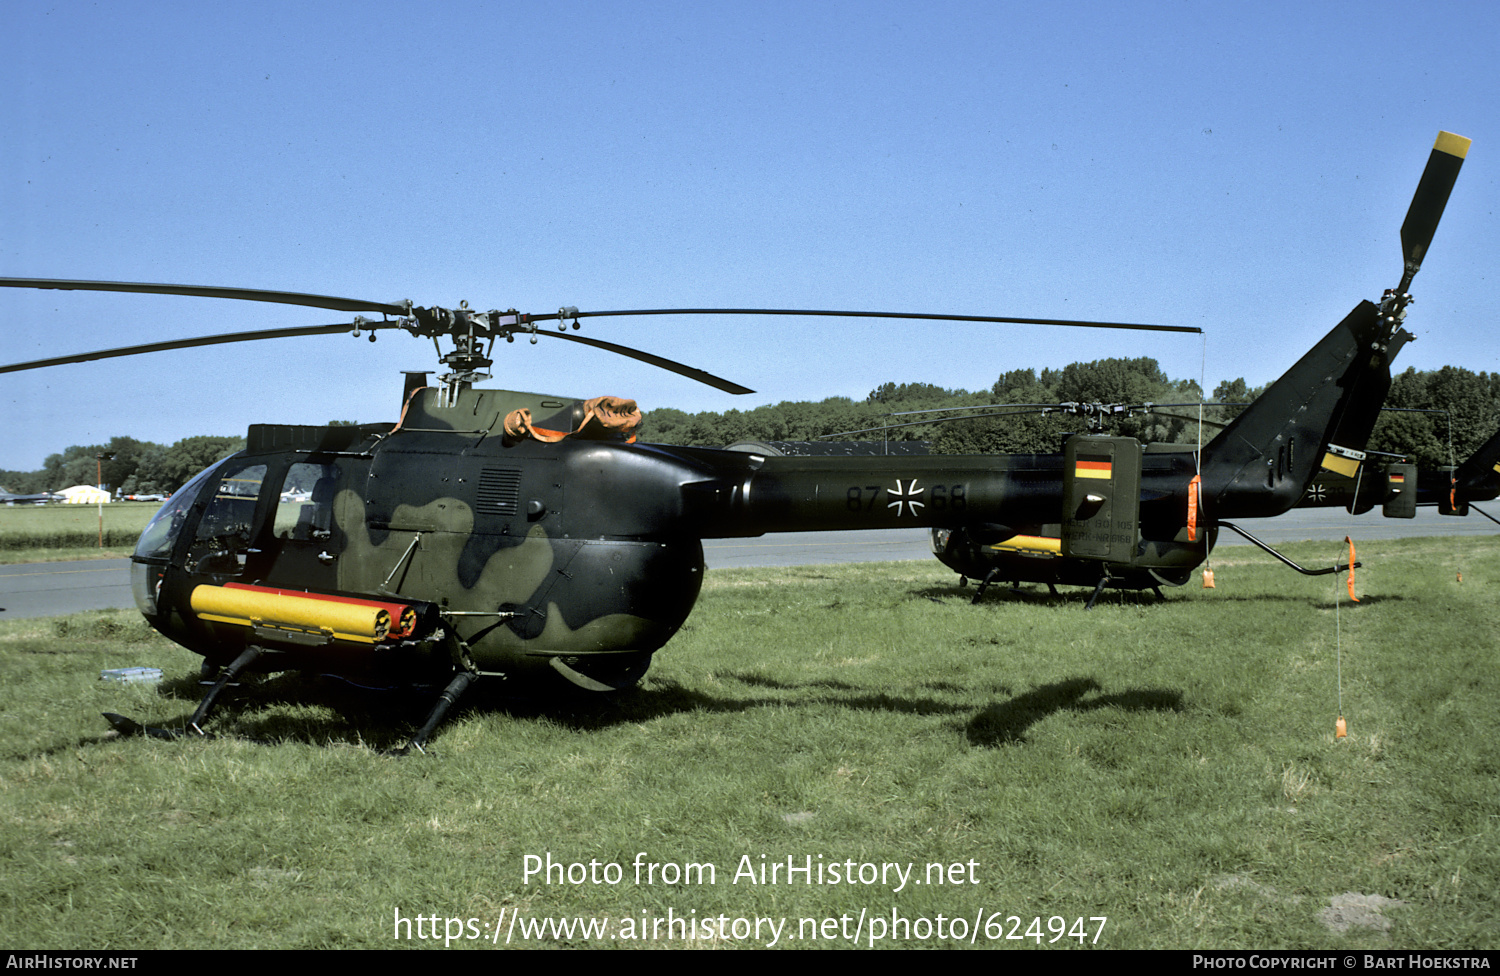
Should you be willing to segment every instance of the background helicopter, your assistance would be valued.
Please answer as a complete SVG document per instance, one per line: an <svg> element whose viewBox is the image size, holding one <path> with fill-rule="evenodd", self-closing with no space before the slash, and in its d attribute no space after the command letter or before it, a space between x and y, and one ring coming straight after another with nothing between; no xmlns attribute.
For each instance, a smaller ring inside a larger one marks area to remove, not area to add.
<svg viewBox="0 0 1500 976"><path fill-rule="evenodd" d="M1317 484L1351 485L1383 478L1378 492L1389 497L1391 479L1405 478L1407 472L1364 472L1365 449L1391 381L1388 365L1410 336L1400 329L1410 297L1406 291L1420 267L1469 145L1469 139L1440 133L1401 230L1405 272L1397 288L1386 293L1379 307L1362 302L1326 339L1197 452L1192 445L1154 444L1144 448L1132 438L1071 436L1060 462L1032 462L1061 482L1063 505L1035 521L966 524L956 529L934 528L933 549L938 559L967 579L981 580L975 602L994 580L1093 586L1090 608L1106 586L1137 589L1184 585L1193 569L1206 559L1220 527L1229 528L1301 573L1318 576L1348 567L1305 570L1227 519L1278 514L1318 494ZM1485 498L1495 461L1482 449L1462 471L1466 497ZM1331 411L1313 410L1314 427L1292 428L1319 397L1330 397L1332 385L1344 390L1347 398ZM1119 407L1072 403L1062 408L1094 419ZM1327 421L1315 459L1305 447ZM1451 510L1459 501L1455 493L1440 501ZM1248 490L1258 477L1264 482L1257 490ZM1414 491L1399 501L1416 503Z"/></svg>
<svg viewBox="0 0 1500 976"><path fill-rule="evenodd" d="M217 696L242 670L312 670L378 682L448 681L428 720L408 746L420 748L457 696L480 676L515 678L556 672L581 687L602 690L632 686L690 613L703 579L702 539L821 529L927 526L968 538L1063 520L1067 560L1109 580L1122 564L1154 577L1196 567L1212 544L1214 520L1226 515L1270 516L1295 505L1315 472L1366 438L1389 380L1388 361L1404 341L1405 291L1436 225L1467 141L1444 134L1432 156L1403 231L1408 274L1379 307L1364 301L1206 449L1198 481L1192 453L1141 453L1138 444L1073 438L1063 455L828 458L770 458L730 451L635 444L635 403L477 389L495 339L545 335L609 349L737 393L740 385L652 354L537 326L596 316L713 313L893 317L1189 331L1184 327L911 313L689 309L530 314L438 308L249 289L42 279L0 279L0 286L195 295L381 313L380 321L356 317L352 330L397 329L454 342L438 387L410 374L398 423L344 427L253 425L244 451L209 468L178 491L146 528L133 556L132 580L137 604L154 628L203 657L219 677L187 724L199 733ZM202 345L349 330L343 323L161 342L0 367L5 372ZM142 731L129 719L111 717L123 731ZM1195 529L1189 499L1205 513Z"/></svg>

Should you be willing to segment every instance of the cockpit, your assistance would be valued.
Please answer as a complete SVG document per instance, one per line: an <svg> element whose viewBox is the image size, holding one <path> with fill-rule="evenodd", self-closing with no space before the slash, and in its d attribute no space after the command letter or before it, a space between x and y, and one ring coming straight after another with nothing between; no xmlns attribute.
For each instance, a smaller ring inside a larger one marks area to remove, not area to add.
<svg viewBox="0 0 1500 976"><path fill-rule="evenodd" d="M283 466L252 457L236 456L217 463L191 479L157 512L143 532L133 553L132 580L137 607L148 616L155 616L160 581L167 566L176 559L189 576L216 582L262 573L275 555L289 545L326 545L332 533L334 495L342 474L337 465L302 461ZM184 532L190 533L190 542L180 546Z"/></svg>

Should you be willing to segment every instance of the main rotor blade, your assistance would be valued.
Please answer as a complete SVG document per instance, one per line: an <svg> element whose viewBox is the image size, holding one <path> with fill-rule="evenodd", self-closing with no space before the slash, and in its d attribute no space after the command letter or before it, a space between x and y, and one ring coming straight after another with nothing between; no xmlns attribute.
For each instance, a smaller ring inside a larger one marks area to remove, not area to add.
<svg viewBox="0 0 1500 976"><path fill-rule="evenodd" d="M137 355L177 349L254 340L332 334L352 331L352 324L344 324L251 331L145 344L1 366L0 373L14 372L66 364ZM368 329L380 323L368 323L363 327Z"/></svg>
<svg viewBox="0 0 1500 976"><path fill-rule="evenodd" d="M353 327L350 323L267 330L258 330L144 344L0 366L0 373L15 372L61 365L152 353L177 349L259 340L344 333L352 331ZM734 394L747 394L755 391L704 371L652 354L600 340L567 334L538 331L536 335L548 336L588 345L645 362ZM393 328L394 324L366 322L361 327L372 331L382 327Z"/></svg>
<svg viewBox="0 0 1500 976"><path fill-rule="evenodd" d="M733 394L747 394L755 391L701 370L649 353L601 340L565 333L559 333L539 330L533 334L576 342L645 362Z"/></svg>
<svg viewBox="0 0 1500 976"><path fill-rule="evenodd" d="M370 311L401 316L412 312L406 305L301 293L231 287L83 280L13 278L0 278L0 287L27 288L50 290L85 290L160 294L245 300L296 305L351 312ZM760 315L853 317L1041 325L1194 333L1202 334L1202 328L1144 324L999 316L839 310L698 308L678 309L624 310L533 314L528 319L539 321L592 317L665 315Z"/></svg>
<svg viewBox="0 0 1500 976"><path fill-rule="evenodd" d="M1470 145L1470 139L1444 131L1440 131L1402 227L1401 234L1405 271L1398 293L1405 293L1422 263Z"/></svg>
<svg viewBox="0 0 1500 976"><path fill-rule="evenodd" d="M850 317L1042 325L1191 333L1201 334L1203 329L1195 327L998 316L869 311L787 309L744 308L740 309L715 308L663 309L602 311L569 313L560 318L576 318L614 316L711 315L758 315ZM531 316L536 320L557 319L557 314Z"/></svg>
<svg viewBox="0 0 1500 976"><path fill-rule="evenodd" d="M0 278L0 287L27 288L50 290L80 290L145 293L245 300L296 305L351 312L372 311L395 315L407 315L409 310L403 305L300 293L228 287L80 280L64 280L21 278Z"/></svg>

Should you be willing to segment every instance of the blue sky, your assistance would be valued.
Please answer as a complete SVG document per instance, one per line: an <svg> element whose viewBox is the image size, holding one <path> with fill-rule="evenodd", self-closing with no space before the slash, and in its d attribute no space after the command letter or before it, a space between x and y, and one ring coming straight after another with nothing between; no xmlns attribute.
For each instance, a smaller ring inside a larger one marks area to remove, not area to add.
<svg viewBox="0 0 1500 976"><path fill-rule="evenodd" d="M0 9L8 53L0 62L0 275L224 285L527 311L729 306L878 309L1148 322L1203 327L1208 338L1043 328L815 319L586 319L582 333L678 359L757 389L737 398L635 362L559 342L502 346L490 385L573 396L625 395L650 408L722 409L838 395L861 398L886 380L986 389L1002 371L1117 356L1154 355L1172 377L1270 381L1360 301L1400 280L1399 227L1438 130L1456 131L1475 141L1414 290L1410 344L1396 365L1500 370L1496 345L1500 111L1493 47L1500 7L1487 3L743 3L88 3L16 1ZM249 423L395 419L403 369L434 368L432 343L386 332L375 345L346 335L222 346L0 376L0 468L34 470L54 451L123 434L166 443L198 433L241 434ZM208 299L2 290L0 363L225 331L343 322L344 313Z"/></svg>

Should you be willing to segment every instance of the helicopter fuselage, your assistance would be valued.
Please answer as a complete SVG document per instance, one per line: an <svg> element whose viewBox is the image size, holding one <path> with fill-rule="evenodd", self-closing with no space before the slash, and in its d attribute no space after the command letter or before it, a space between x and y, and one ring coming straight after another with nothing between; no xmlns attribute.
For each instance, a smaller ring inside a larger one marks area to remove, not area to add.
<svg viewBox="0 0 1500 976"><path fill-rule="evenodd" d="M519 403L555 413L546 423L566 429L580 410L578 401L469 389L447 406L435 390L418 390L397 426L336 427L253 426L246 450L216 465L178 493L145 531L135 554L136 598L147 618L166 635L221 666L253 643L272 652L261 665L269 669L321 669L381 682L427 673L436 680L456 666L483 674L519 675L551 668L588 687L631 684L688 617L705 573L701 539L827 529L919 527L1007 537L1058 518L1065 466L1063 455L824 458L768 457L735 451L629 443L618 437L568 437L552 443L505 435L502 420ZM1208 551L1204 533L1190 541L1182 534L1195 455L1190 450L1148 454L1141 484L1141 558L1160 568L1190 570ZM414 616L413 627L334 626L338 613L378 615L383 606L388 617ZM1260 505L1268 487L1258 482L1249 496Z"/></svg>

